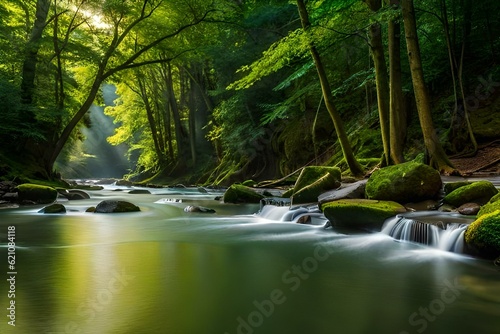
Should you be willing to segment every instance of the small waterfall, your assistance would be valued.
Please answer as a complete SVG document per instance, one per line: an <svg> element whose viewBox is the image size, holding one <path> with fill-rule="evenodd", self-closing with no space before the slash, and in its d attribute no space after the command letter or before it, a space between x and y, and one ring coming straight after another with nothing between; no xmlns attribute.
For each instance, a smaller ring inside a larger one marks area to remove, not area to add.
<svg viewBox="0 0 500 334"><path fill-rule="evenodd" d="M464 249L464 237L465 231L470 222L470 219L453 216L446 217L435 213L433 216L427 213L421 214L415 213L413 214L398 215L387 220L384 225L382 232L398 240L420 243L442 250L458 253L463 253ZM435 218L445 219L448 221L437 220Z"/></svg>
<svg viewBox="0 0 500 334"><path fill-rule="evenodd" d="M317 222L323 224L326 219L323 214L319 209L318 206L302 207L296 207L280 206L269 204L267 204L262 206L260 210L257 214L261 217L266 219L284 222L307 223L312 223L314 226L313 218L320 220Z"/></svg>

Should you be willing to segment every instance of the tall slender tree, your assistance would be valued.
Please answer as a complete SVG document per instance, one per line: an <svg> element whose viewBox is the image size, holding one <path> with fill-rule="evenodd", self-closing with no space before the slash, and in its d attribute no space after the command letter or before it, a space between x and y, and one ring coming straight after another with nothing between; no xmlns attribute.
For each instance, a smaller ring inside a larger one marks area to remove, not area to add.
<svg viewBox="0 0 500 334"><path fill-rule="evenodd" d="M363 170L354 155L346 133L343 124L342 120L334 104L334 100L328 78L319 53L312 40L309 43L309 49L317 71L321 86L324 102L332 120L342 149L343 155L350 170L353 175L358 176L363 175ZM304 0L297 0L297 4L303 29L307 33L310 27L309 15Z"/></svg>
<svg viewBox="0 0 500 334"><path fill-rule="evenodd" d="M451 174L456 172L448 158L440 142L433 124L431 112L431 105L427 89L424 78L418 37L417 32L414 3L413 0L401 0L402 11L404 20L405 36L407 47L407 51L410 67L416 103L421 127L423 134L425 147L429 156L429 164L445 174Z"/></svg>

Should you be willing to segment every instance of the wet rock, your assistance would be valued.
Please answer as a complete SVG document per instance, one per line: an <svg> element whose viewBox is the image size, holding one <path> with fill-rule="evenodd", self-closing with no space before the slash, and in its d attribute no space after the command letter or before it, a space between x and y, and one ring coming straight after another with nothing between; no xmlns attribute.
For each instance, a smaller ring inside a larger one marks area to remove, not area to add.
<svg viewBox="0 0 500 334"><path fill-rule="evenodd" d="M129 187L133 185L133 182L127 180L121 179L122 180L117 180L115 184L115 185L120 186L125 186Z"/></svg>
<svg viewBox="0 0 500 334"><path fill-rule="evenodd" d="M490 259L494 259L500 257L500 210L497 210L491 213L484 214L472 223L469 226L465 232L465 241L468 247L476 251L479 256Z"/></svg>
<svg viewBox="0 0 500 334"><path fill-rule="evenodd" d="M208 208L200 206L191 206L191 205L184 208L184 212L193 213L191 212L204 213L214 213L217 212L213 209Z"/></svg>
<svg viewBox="0 0 500 334"><path fill-rule="evenodd" d="M364 228L372 230L380 230L385 220L398 214L406 212L405 207L398 203L391 201L384 201L364 199L342 199L334 201L320 204L320 208L323 212L326 218L336 227Z"/></svg>
<svg viewBox="0 0 500 334"><path fill-rule="evenodd" d="M90 199L90 195L84 191L83 190L75 189L68 189L70 190L64 189L58 189L58 193L68 200L77 200Z"/></svg>
<svg viewBox="0 0 500 334"><path fill-rule="evenodd" d="M411 209L413 211L421 211L434 210L438 209L439 205L439 203L435 200L426 200L421 202L413 203L407 203L404 205L407 209Z"/></svg>
<svg viewBox="0 0 500 334"><path fill-rule="evenodd" d="M309 224L313 221L312 220L311 216L307 215L302 215L304 216L299 217L296 222L296 223L301 224Z"/></svg>
<svg viewBox="0 0 500 334"><path fill-rule="evenodd" d="M463 186L453 191L444 197L443 202L458 207L466 203L472 202L480 204L484 204L488 202L492 197L498 193L498 191L492 183L488 181L478 181L472 183L468 185Z"/></svg>
<svg viewBox="0 0 500 334"><path fill-rule="evenodd" d="M240 184L233 184L228 188L224 194L223 199L225 203L259 203L264 196L258 193L251 188L244 186Z"/></svg>
<svg viewBox="0 0 500 334"><path fill-rule="evenodd" d="M27 184L22 184L17 187L18 191L18 198L20 202L26 201L30 201L41 204L46 204L51 203L55 201L58 193L57 190L51 187L34 184L25 183Z"/></svg>
<svg viewBox="0 0 500 334"><path fill-rule="evenodd" d="M126 201L106 200L101 202L96 206L95 213L114 213L131 212L135 212L140 211L140 208L135 205L131 203Z"/></svg>
<svg viewBox="0 0 500 334"><path fill-rule="evenodd" d="M152 193L148 190L144 189L135 189L128 192L130 194L150 194Z"/></svg>
<svg viewBox="0 0 500 334"><path fill-rule="evenodd" d="M341 199L357 199L355 198L361 199L365 197L365 189L367 180L362 180L352 183L345 183L341 184L340 188L323 193L318 198L320 204L323 203Z"/></svg>
<svg viewBox="0 0 500 334"><path fill-rule="evenodd" d="M96 211L96 207L90 207L84 212L90 213L94 213Z"/></svg>
<svg viewBox="0 0 500 334"><path fill-rule="evenodd" d="M439 172L427 165L413 161L383 168L376 171L371 175L366 185L365 193L368 199L397 201L399 203L419 202L424 200L436 198L441 189L442 183Z"/></svg>
<svg viewBox="0 0 500 334"><path fill-rule="evenodd" d="M38 211L38 213L51 214L53 214L66 213L66 209L64 205L57 203L50 205L45 207Z"/></svg>
<svg viewBox="0 0 500 334"><path fill-rule="evenodd" d="M457 208L457 210L458 212L463 215L475 215L479 212L480 208L480 205L476 203L466 203Z"/></svg>

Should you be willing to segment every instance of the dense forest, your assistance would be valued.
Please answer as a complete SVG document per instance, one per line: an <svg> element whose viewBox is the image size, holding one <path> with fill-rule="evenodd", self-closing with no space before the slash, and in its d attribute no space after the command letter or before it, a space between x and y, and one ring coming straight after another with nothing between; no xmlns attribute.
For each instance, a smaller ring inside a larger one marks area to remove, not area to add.
<svg viewBox="0 0 500 334"><path fill-rule="evenodd" d="M133 167L126 177L147 182L165 182L182 179L192 183L226 184L247 179L262 180L284 176L308 164L337 166L353 176L361 176L372 167L399 163L418 157L443 173L455 172L449 156L474 156L480 144L499 139L500 105L500 2L496 0L308 0L5 0L0 5L0 178L10 180L17 178L56 179L60 177L85 177L85 167L94 157L84 150L85 129L97 126L90 116L91 105L104 105L103 86L114 87L117 98L103 110L117 125L107 140L110 144L125 146Z"/></svg>

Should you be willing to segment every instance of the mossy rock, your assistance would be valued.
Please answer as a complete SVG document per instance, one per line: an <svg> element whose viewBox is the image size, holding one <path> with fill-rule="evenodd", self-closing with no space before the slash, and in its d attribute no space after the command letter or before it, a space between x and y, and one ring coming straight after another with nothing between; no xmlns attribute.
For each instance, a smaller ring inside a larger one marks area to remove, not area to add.
<svg viewBox="0 0 500 334"><path fill-rule="evenodd" d="M66 213L66 209L64 205L57 203L56 203L45 207L37 212L47 214L53 214Z"/></svg>
<svg viewBox="0 0 500 334"><path fill-rule="evenodd" d="M333 178L329 180L334 180L338 182L338 186L340 186L341 175L341 171L338 167L320 166L308 166L303 169L300 174L298 178L294 187L294 194L298 192L303 188L312 184L322 177L330 173ZM333 183L330 189L334 189Z"/></svg>
<svg viewBox="0 0 500 334"><path fill-rule="evenodd" d="M476 251L478 255L490 259L496 258L500 256L500 209L482 216L472 223L470 224L465 233L465 241L468 247Z"/></svg>
<svg viewBox="0 0 500 334"><path fill-rule="evenodd" d="M226 203L259 203L264 196L258 193L251 188L240 184L233 184L228 188L224 194L223 201Z"/></svg>
<svg viewBox="0 0 500 334"><path fill-rule="evenodd" d="M399 203L418 202L437 197L441 189L442 183L440 175L438 171L427 165L411 161L409 162L383 168L376 171L371 175L366 185L365 193L367 198L371 199L396 201Z"/></svg>
<svg viewBox="0 0 500 334"><path fill-rule="evenodd" d="M256 185L257 183L255 181L251 180L247 180L241 183L241 184L248 187L252 187Z"/></svg>
<svg viewBox="0 0 500 334"><path fill-rule="evenodd" d="M108 200L104 200L97 205L94 212L97 213L114 213L135 212L140 211L139 207L129 202L125 201Z"/></svg>
<svg viewBox="0 0 500 334"><path fill-rule="evenodd" d="M21 201L32 201L36 203L43 204L53 203L56 199L58 194L57 190L51 187L34 184L25 183L20 185L17 187L18 191L18 199Z"/></svg>
<svg viewBox="0 0 500 334"><path fill-rule="evenodd" d="M343 199L324 203L320 207L327 219L331 222L333 226L340 227L361 228L375 230L380 230L385 220L398 214L406 212L405 207L400 204L393 201L386 201L363 199Z"/></svg>
<svg viewBox="0 0 500 334"><path fill-rule="evenodd" d="M292 197L292 205L307 203L318 202L318 196L328 190L334 189L339 187L340 183L338 179L331 173L328 172L322 176L312 183L308 185L303 187L299 190L295 192Z"/></svg>
<svg viewBox="0 0 500 334"><path fill-rule="evenodd" d="M292 194L293 195L294 190L295 189L291 188L287 190L281 195L281 197L286 198L291 198Z"/></svg>
<svg viewBox="0 0 500 334"><path fill-rule="evenodd" d="M478 181L472 183L468 185L463 186L453 191L444 197L443 202L458 207L463 204L470 202L474 202L480 204L484 204L488 202L492 197L498 193L498 191L492 183L488 181Z"/></svg>
<svg viewBox="0 0 500 334"><path fill-rule="evenodd" d="M500 192L499 192L491 198L488 203L492 203L496 202L500 200Z"/></svg>
<svg viewBox="0 0 500 334"><path fill-rule="evenodd" d="M478 218L486 214L488 214L500 209L500 201L496 200L497 201L491 202L491 201L481 207L477 215Z"/></svg>
<svg viewBox="0 0 500 334"><path fill-rule="evenodd" d="M452 182L444 184L444 192L446 196L458 188L472 184L472 182L466 181L459 181L457 182Z"/></svg>

